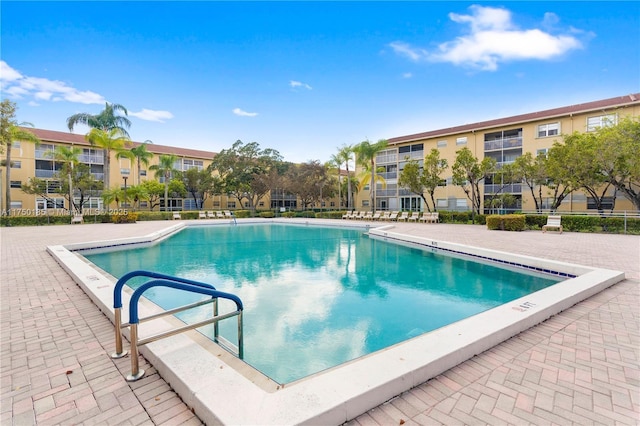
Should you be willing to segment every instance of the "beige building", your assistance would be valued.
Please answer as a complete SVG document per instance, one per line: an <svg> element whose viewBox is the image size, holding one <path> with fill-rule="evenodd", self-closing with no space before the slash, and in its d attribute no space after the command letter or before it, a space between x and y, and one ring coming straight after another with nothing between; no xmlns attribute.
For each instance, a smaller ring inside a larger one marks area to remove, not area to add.
<svg viewBox="0 0 640 426"><path fill-rule="evenodd" d="M419 196L399 187L397 178L409 159L422 160L434 148L440 151L440 158L447 160L449 166L442 177L446 185L437 188L435 194L436 210L465 211L471 209L471 203L460 186L453 185L451 167L455 161L457 151L467 146L479 161L486 157L492 157L497 161L498 166L514 162L516 158L528 152L535 156L546 152L557 141L562 143L562 135L576 132L588 132L609 123L615 123L624 116L640 117L640 93L498 119L469 124L388 139L388 148L378 154L376 161L378 173L384 178L386 185L378 183L376 187L376 209L387 210L425 210L424 202ZM525 184L514 184L501 191L513 195L517 203L510 210L535 211L535 205ZM595 208L594 203L583 192L573 192L563 202L558 211L584 212ZM357 195L357 209L370 209L370 193L366 188ZM614 208L619 211L635 209L630 201L618 192ZM481 200L500 190L497 185L486 181L481 187ZM549 209L549 198L543 202L543 209ZM613 190L609 199L613 200ZM487 205L482 208L487 211Z"/></svg>

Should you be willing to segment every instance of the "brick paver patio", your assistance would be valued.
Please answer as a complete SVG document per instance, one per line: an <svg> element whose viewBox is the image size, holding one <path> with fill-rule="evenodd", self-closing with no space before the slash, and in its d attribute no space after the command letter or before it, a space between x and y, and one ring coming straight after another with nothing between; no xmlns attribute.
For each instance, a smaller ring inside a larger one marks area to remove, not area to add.
<svg viewBox="0 0 640 426"><path fill-rule="evenodd" d="M349 425L436 424L640 424L640 236L568 233L558 234L531 231L519 233L490 231L481 226L408 224L400 223L397 228L402 232L499 250L625 271L627 279L431 380L352 420ZM113 350L113 325L45 251L47 245L145 235L168 226L169 222L142 222L122 225L102 224L0 228L1 267L1 418L1 425L108 424L190 425L202 423L149 364L140 366L148 372L142 380L130 384L124 379L129 369L129 359L112 360L109 355Z"/></svg>

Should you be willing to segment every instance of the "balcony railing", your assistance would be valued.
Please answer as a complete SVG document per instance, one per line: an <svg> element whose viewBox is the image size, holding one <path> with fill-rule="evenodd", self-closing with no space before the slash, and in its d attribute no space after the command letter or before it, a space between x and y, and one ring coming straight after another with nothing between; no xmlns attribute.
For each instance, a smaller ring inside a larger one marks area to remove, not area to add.
<svg viewBox="0 0 640 426"><path fill-rule="evenodd" d="M486 194L491 194L495 193L499 191L503 193L514 193L518 194L522 192L522 184L511 184L506 186L498 184L485 184L484 189Z"/></svg>
<svg viewBox="0 0 640 426"><path fill-rule="evenodd" d="M523 139L520 135L519 137L510 137L488 141L485 141L484 146L484 150L486 151L501 150L522 147Z"/></svg>

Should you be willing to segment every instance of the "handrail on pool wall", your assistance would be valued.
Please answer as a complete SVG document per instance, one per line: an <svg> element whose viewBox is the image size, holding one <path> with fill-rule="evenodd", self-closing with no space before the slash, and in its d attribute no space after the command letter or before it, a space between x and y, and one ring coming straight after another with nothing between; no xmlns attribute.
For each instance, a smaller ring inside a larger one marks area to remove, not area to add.
<svg viewBox="0 0 640 426"><path fill-rule="evenodd" d="M122 304L121 297L118 297L117 304L114 296L114 305L118 305L116 312L116 340L117 352L111 356L117 358L127 355L122 350L122 336L119 329L130 326L131 356L131 374L126 377L126 381L135 381L144 376L144 370L139 369L138 360L138 347L157 340L206 325L214 323L214 330L215 340L218 341L218 325L219 321L236 316L238 317L238 358L243 359L243 327L242 320L243 304L238 296L216 290L212 285L175 277L168 276L147 271L134 271L127 274L120 279L116 286L121 290L125 282L129 279L136 276L145 276L154 277L158 275L169 278L154 279L145 283L135 290L129 303L130 319L128 324L121 324L121 310ZM138 312L138 302L143 293L150 288L160 286L211 296L211 299L198 302L180 307L144 318L140 318ZM206 320L154 335L138 341L138 323L206 304L214 303L213 317ZM229 299L236 304L236 311L218 315L217 298Z"/></svg>
<svg viewBox="0 0 640 426"><path fill-rule="evenodd" d="M128 324L123 325L121 319L122 297L122 290L125 284L131 279L137 277L146 277L173 281L211 288L215 290L213 285L183 278L144 270L134 270L123 275L115 284L113 296L114 303L115 341L116 351L110 356L113 358L120 358L127 355L127 351L123 349L122 336L120 330L128 326ZM217 315L217 305L214 301L214 315ZM217 324L216 326L216 338L217 336Z"/></svg>

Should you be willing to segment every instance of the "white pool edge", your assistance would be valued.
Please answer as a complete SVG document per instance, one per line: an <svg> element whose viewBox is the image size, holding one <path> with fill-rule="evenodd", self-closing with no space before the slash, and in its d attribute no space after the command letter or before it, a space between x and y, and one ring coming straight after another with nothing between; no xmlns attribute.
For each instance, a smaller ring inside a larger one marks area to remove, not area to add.
<svg viewBox="0 0 640 426"><path fill-rule="evenodd" d="M397 233L391 225L375 229L362 224L313 220L312 225L349 227L358 226L381 238L395 239L462 252L566 273L575 277L514 301L354 361L284 387L274 392L269 392L256 385L185 335L174 336L141 347L140 351L205 424L265 424L341 424L432 378L620 281L624 279L624 272L589 267L467 246ZM180 223L143 237L98 241L62 246L49 246L47 250L113 322L113 281L75 254L74 250L153 242L163 239L185 226ZM169 328L167 323L155 321L139 331L142 336ZM307 220L276 219L252 221L284 223L309 224ZM141 306L141 316L153 311L153 306ZM124 309L123 318L128 318L128 309ZM128 307L128 298L125 294L124 305Z"/></svg>

